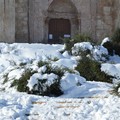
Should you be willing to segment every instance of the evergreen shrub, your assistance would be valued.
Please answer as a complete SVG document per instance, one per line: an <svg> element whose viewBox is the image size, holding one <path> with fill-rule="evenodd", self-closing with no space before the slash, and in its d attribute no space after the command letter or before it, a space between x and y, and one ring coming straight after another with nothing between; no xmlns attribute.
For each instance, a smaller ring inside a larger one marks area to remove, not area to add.
<svg viewBox="0 0 120 120"><path fill-rule="evenodd" d="M106 74L100 70L101 66L101 64L97 61L91 59L87 57L82 57L82 59L80 59L76 68L76 69L80 74L82 76L86 78L86 80L90 81L94 81L105 82L112 83L111 76L110 76Z"/></svg>

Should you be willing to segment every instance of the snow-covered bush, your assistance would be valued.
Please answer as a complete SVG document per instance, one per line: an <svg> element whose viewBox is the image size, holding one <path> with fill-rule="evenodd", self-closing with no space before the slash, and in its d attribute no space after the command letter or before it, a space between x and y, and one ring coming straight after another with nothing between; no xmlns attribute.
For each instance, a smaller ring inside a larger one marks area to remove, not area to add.
<svg viewBox="0 0 120 120"><path fill-rule="evenodd" d="M111 38L111 41L107 41L102 45L107 48L110 55L114 55L115 54L120 55L120 28L117 28L113 34Z"/></svg>
<svg viewBox="0 0 120 120"><path fill-rule="evenodd" d="M80 59L76 68L77 71L79 71L80 75L86 78L86 80L91 81L95 81L106 82L111 83L112 82L111 78L112 77L108 75L103 72L102 72L100 68L101 68L101 64L97 61L89 58L87 57L82 57L82 59Z"/></svg>
<svg viewBox="0 0 120 120"><path fill-rule="evenodd" d="M109 38L105 38L102 42L101 45L105 47L108 51L109 56L110 55L113 55L114 54L113 45Z"/></svg>
<svg viewBox="0 0 120 120"><path fill-rule="evenodd" d="M56 66L52 66L51 64L47 63L47 64L43 66L38 69L38 73L33 74L28 81L28 84L27 85L29 89L29 93L43 95L52 96L50 95L54 96L58 96L63 94L63 91L61 89L61 85L60 87L61 82L61 78L63 77L66 72L70 73L74 72L73 71L67 68L60 67ZM42 60L40 63L39 61L39 66L41 62L42 64Z"/></svg>
<svg viewBox="0 0 120 120"><path fill-rule="evenodd" d="M95 60L104 62L108 60L109 58L108 54L108 50L104 47L100 45L96 46L95 45L92 51L91 50L92 53L91 54L92 56Z"/></svg>
<svg viewBox="0 0 120 120"><path fill-rule="evenodd" d="M119 44L115 43L113 42L115 41L109 41L103 44L103 46L108 50L109 54L110 55L114 55L115 54L120 55L120 44L118 43Z"/></svg>
<svg viewBox="0 0 120 120"><path fill-rule="evenodd" d="M80 76L80 75L75 74L65 73L61 80L61 89L66 92L67 91L73 88L78 87L85 83L86 81L86 79L85 78Z"/></svg>
<svg viewBox="0 0 120 120"><path fill-rule="evenodd" d="M64 39L63 40L65 44L65 50L66 50L71 54L72 54L72 50L71 52L73 46L74 46L75 43L85 42L89 42L92 41L91 37L89 35L85 34L78 34L76 35L71 39L66 38Z"/></svg>
<svg viewBox="0 0 120 120"><path fill-rule="evenodd" d="M91 57L91 58L96 60L99 61L104 61L108 60L108 52L106 48L105 48L101 45L94 45L89 42L80 42L82 43L78 43L74 44L74 47L72 49L72 54L76 56L87 56Z"/></svg>
<svg viewBox="0 0 120 120"><path fill-rule="evenodd" d="M35 73L37 72L35 71L34 71L31 69L26 69L19 79L14 79L11 85L11 87L16 87L16 89L20 92L28 92L29 90L27 86L27 80L30 79L31 76Z"/></svg>
<svg viewBox="0 0 120 120"><path fill-rule="evenodd" d="M82 56L80 55L85 55L85 56L89 54L91 54L91 50L93 49L93 45L89 42L80 42L82 43L78 43L74 44L74 45L72 49L72 55L78 56L78 55Z"/></svg>
<svg viewBox="0 0 120 120"><path fill-rule="evenodd" d="M16 71L18 68L13 68L16 70L12 70L7 73L4 77L3 85L4 84L8 82L11 81L11 86L9 87L13 87L18 90L17 91L30 93L31 94L43 95L48 96L57 96L62 95L64 91L62 91L61 86L61 80L66 73L72 74L75 73L73 70L66 68L68 67L57 66L53 64L50 63L53 61L43 61L41 60L36 63L35 71L34 69L30 67L32 65L28 65L20 66L19 69L19 71L21 74L18 78L17 75L13 75L12 72ZM75 75L74 76L75 78Z"/></svg>
<svg viewBox="0 0 120 120"><path fill-rule="evenodd" d="M116 84L118 85L114 85L113 90L113 94L114 94L120 97L120 83Z"/></svg>
<svg viewBox="0 0 120 120"><path fill-rule="evenodd" d="M59 76L53 73L48 74L46 73L42 74L40 73L36 73L32 75L28 81L28 84L27 85L29 89L29 93L34 94L42 95L45 96L43 95L52 96L50 95L58 96L62 94L63 94L63 93L60 88L60 81Z"/></svg>

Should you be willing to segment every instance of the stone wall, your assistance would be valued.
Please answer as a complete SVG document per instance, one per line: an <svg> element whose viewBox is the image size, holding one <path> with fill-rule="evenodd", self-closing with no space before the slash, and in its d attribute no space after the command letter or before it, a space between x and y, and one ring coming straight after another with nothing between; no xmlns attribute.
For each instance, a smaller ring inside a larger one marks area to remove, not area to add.
<svg viewBox="0 0 120 120"><path fill-rule="evenodd" d="M41 42L46 43L48 38L48 23L51 18L62 18L69 19L71 22L71 35L73 36L74 34L81 33L87 33L91 35L95 40L96 36L96 23L94 23L96 20L96 11L93 10L96 10L96 0L79 0L81 1L76 0L60 0L62 1L56 0L57 1L52 0L46 1L48 0L36 0L34 1L30 1L30 24L29 22L30 28L30 38L31 42ZM56 13L54 12L51 13L50 11L56 11ZM68 8L71 7L71 9ZM63 3L61 2L63 1Z"/></svg>
<svg viewBox="0 0 120 120"><path fill-rule="evenodd" d="M116 1L112 0L105 0L107 1L103 0L98 0L97 5L97 21L96 19L97 23L96 32L96 36L98 39L99 40L103 39L103 38L111 35L114 30L115 26L115 15L114 2Z"/></svg>
<svg viewBox="0 0 120 120"><path fill-rule="evenodd" d="M45 16L44 10L47 5L45 4L46 2L46 0L42 1L43 0L34 0L36 1L30 0L29 3L29 22L30 36L30 42L39 42L37 43L41 42L44 43L44 25L45 27L44 23L45 25L44 14Z"/></svg>
<svg viewBox="0 0 120 120"><path fill-rule="evenodd" d="M71 34L72 36L77 33L87 33L91 35L94 40L101 40L105 37L111 35L115 28L119 26L120 28L120 6L120 0L0 0L0 41L9 42L9 43L16 42L38 42L47 43L48 35L48 24L50 19L53 18L65 18L70 20L71 24ZM57 11L56 13L54 12L51 13L51 11ZM63 12L65 11L66 13Z"/></svg>
<svg viewBox="0 0 120 120"><path fill-rule="evenodd" d="M15 3L15 13L16 11L15 20L15 36L16 42L21 42L26 43L24 42L29 42L28 37L29 36L28 29L29 28L28 25L28 18L29 20L28 11L28 5L29 7L28 3L29 4L28 0L16 0Z"/></svg>
<svg viewBox="0 0 120 120"><path fill-rule="evenodd" d="M6 42L11 43L15 41L15 1L13 0L0 0L0 42Z"/></svg>
<svg viewBox="0 0 120 120"><path fill-rule="evenodd" d="M115 28L119 28L118 27L120 28L120 0L115 0L116 2L115 1L115 6L114 7L116 12L115 17Z"/></svg>

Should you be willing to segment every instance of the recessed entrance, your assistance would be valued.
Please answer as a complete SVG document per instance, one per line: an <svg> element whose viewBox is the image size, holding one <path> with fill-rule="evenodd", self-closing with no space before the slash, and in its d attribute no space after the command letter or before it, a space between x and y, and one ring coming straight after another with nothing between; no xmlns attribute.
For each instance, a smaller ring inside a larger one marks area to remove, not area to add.
<svg viewBox="0 0 120 120"><path fill-rule="evenodd" d="M68 19L50 19L49 22L48 39L48 43L52 44L61 43L62 43L62 38L70 38L71 36L71 27L70 20Z"/></svg>

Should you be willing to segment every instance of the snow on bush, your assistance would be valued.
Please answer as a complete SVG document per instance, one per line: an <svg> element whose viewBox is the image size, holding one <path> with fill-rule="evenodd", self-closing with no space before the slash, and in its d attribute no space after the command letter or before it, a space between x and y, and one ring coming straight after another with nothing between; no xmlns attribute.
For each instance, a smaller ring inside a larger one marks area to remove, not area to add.
<svg viewBox="0 0 120 120"><path fill-rule="evenodd" d="M93 48L92 44L89 42L81 42L83 43L78 43L74 44L74 47L72 49L72 54L75 55L81 55L79 54L83 51L87 51L87 50L91 51Z"/></svg>
<svg viewBox="0 0 120 120"><path fill-rule="evenodd" d="M107 63L103 63L101 66L101 71L103 71L107 74L112 76L117 79L120 80L120 64L113 64Z"/></svg>
<svg viewBox="0 0 120 120"><path fill-rule="evenodd" d="M92 54L95 60L102 61L106 61L108 58L108 53L107 49L102 46L98 45L100 46L94 46L93 51L92 49Z"/></svg>
<svg viewBox="0 0 120 120"><path fill-rule="evenodd" d="M60 81L58 81L58 76L53 73L48 74L44 74L36 73L32 75L28 81L27 87L28 85L29 89L29 90L32 94L32 92L40 95L46 95L50 96L50 94L51 94L53 93L50 93L54 91L51 91L51 87L56 81L56 83ZM59 86L54 86L57 87Z"/></svg>
<svg viewBox="0 0 120 120"><path fill-rule="evenodd" d="M106 61L108 58L108 53L107 49L100 45L93 45L89 42L81 42L83 43L78 43L74 44L74 47L72 49L72 54L75 55L84 55L82 54L87 55L91 56L91 58L96 60L99 61Z"/></svg>
<svg viewBox="0 0 120 120"><path fill-rule="evenodd" d="M82 85L81 81L79 79L83 78L79 76L77 72L69 67L69 66L73 66L69 59L61 59L61 65L59 60L58 59L55 63L51 60L41 61L43 60L38 61L34 61L28 64L23 64L23 63L18 66L15 66L11 68L12 69L6 71L6 75L3 74L3 77L1 76L3 79L3 89L5 88L7 91L9 88L13 88L21 92L27 92L33 94L41 95L54 96L58 96L64 93L64 89L62 90L61 82L63 77L67 72L69 75L74 80L76 81L70 83L76 83L72 85L75 87L79 84L80 85ZM74 65L76 64L74 60ZM70 85L67 87L71 87Z"/></svg>
<svg viewBox="0 0 120 120"><path fill-rule="evenodd" d="M65 77L68 82L69 80L69 84L66 84L67 85L67 89L71 88L71 85L74 87L76 87L79 83L79 86L83 84L84 78L83 78L78 75L74 73L74 74L72 73L73 71L67 68L57 66L49 64L48 62L47 65L45 65L39 68L37 73L33 74L28 81L27 87L28 85L29 89L29 93L43 95L52 96L50 95L58 96L64 93L65 89L63 89L65 84L63 84L64 80L65 82L64 77ZM71 84L70 83L71 81Z"/></svg>
<svg viewBox="0 0 120 120"><path fill-rule="evenodd" d="M101 45L95 45L89 42L83 42L79 43L73 44L72 51L71 49L72 53L71 55L67 50L62 53L58 51L63 50L63 45L55 45L33 44L0 44L0 76L1 80L0 82L2 91L3 90L10 90L10 87L17 90L21 92L28 92L34 94L45 95L52 96L50 95L58 96L62 94L73 87L80 87L80 86L85 83L81 81L84 79L79 75L82 75L80 71L81 69L90 73L90 76L93 76L92 81L95 80L97 81L100 76L102 82L102 78L106 78L104 74L101 78L101 74L98 72L101 66L99 65L102 63L98 62L97 64L93 61L100 61L105 62L108 55L107 49L105 48ZM76 58L81 58L82 54L86 55L84 56L91 59L87 61L87 63L84 59L85 63L81 65L77 62L81 62ZM119 73L119 69L118 64L116 69L115 72ZM77 70L78 70L78 71L74 70L77 66L79 66ZM107 67L105 69L105 66L103 72L105 72ZM113 70L110 74L114 74ZM91 74L88 70L92 71ZM94 75L96 76L98 77L94 77ZM80 72L80 74L77 73Z"/></svg>
<svg viewBox="0 0 120 120"><path fill-rule="evenodd" d="M66 91L73 88L77 86L80 86L86 82L86 79L80 76L79 75L66 73L62 78L61 81L61 87L63 91Z"/></svg>
<svg viewBox="0 0 120 120"><path fill-rule="evenodd" d="M106 42L109 42L111 40L107 37L103 39L101 43L102 47Z"/></svg>

